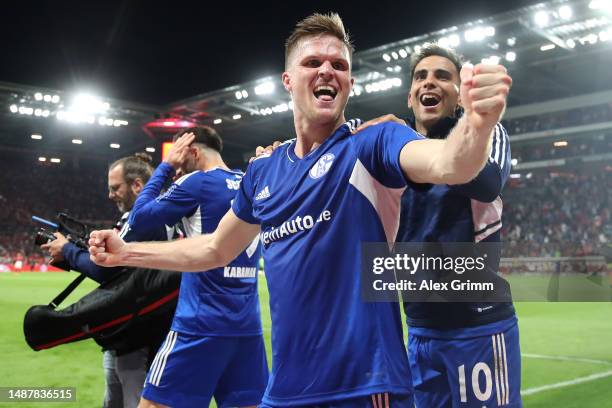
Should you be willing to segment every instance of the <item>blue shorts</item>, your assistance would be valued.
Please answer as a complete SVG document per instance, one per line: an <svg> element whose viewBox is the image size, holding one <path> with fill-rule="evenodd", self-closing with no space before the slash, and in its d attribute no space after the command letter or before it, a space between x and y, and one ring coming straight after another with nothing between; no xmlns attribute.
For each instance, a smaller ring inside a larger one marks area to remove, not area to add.
<svg viewBox="0 0 612 408"><path fill-rule="evenodd" d="M235 337L200 337L170 331L165 341L160 348L148 373L142 397L148 400L175 408L208 407L213 396L219 407L237 407L257 405L261 402L268 380L268 369L263 336Z"/></svg>
<svg viewBox="0 0 612 408"><path fill-rule="evenodd" d="M477 329L480 335L469 337L470 328L465 329L460 338L447 338L431 335L435 330L428 330L428 336L412 333L409 328L408 352L413 384L416 407L436 408L495 407L522 407L520 392L521 374L521 361L518 326L514 317L514 324L506 325L505 329L482 336L482 326Z"/></svg>
<svg viewBox="0 0 612 408"><path fill-rule="evenodd" d="M316 404L312 404L304 406L297 406L304 408L308 407L309 408L414 408L414 400L412 395L395 395L387 393L380 393L367 396ZM261 408L275 408L277 407L263 404L258 407Z"/></svg>

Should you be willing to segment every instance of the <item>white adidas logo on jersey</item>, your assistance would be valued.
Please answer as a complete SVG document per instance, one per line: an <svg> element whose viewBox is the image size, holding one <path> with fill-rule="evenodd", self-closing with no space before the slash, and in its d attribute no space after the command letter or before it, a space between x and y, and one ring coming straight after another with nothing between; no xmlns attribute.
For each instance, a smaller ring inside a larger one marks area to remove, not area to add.
<svg viewBox="0 0 612 408"><path fill-rule="evenodd" d="M266 186L256 195L255 200L258 201L267 198L269 198L271 195L269 191L269 187L267 186Z"/></svg>

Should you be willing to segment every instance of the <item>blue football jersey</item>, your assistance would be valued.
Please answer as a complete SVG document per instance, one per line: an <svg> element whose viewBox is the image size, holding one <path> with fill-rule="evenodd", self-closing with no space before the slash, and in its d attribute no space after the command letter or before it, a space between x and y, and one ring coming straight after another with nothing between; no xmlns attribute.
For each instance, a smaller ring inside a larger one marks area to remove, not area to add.
<svg viewBox="0 0 612 408"><path fill-rule="evenodd" d="M397 238L397 242L500 242L502 203L501 192L509 176L511 168L511 158L509 138L506 131L501 124L497 124L492 135L492 147L490 156L481 172L470 183L459 185L436 185L427 190L407 189L402 198L401 221ZM514 308L511 302L484 303L468 302L451 303L447 302L408 302L404 303L407 323L412 333L426 335L433 329L447 330L485 325L509 318L515 314ZM465 336L471 336L470 331L466 331ZM495 269L499 265L490 265Z"/></svg>
<svg viewBox="0 0 612 408"><path fill-rule="evenodd" d="M257 266L260 254L258 239L227 266L199 273L183 273L181 283L178 303L171 330L183 333L201 336L246 336L262 334L259 301L257 287ZM128 220L129 228L127 236L131 234L142 235L159 223L171 225L181 220L187 237L214 232L222 217L229 209L239 187L243 173L217 168L207 171L196 171L183 176L170 186L164 194L159 195L163 185L174 172L171 166L163 162L156 170L138 198Z"/></svg>
<svg viewBox="0 0 612 408"><path fill-rule="evenodd" d="M408 395L411 391L409 367L403 341L398 303L365 303L360 298L361 242L393 241L397 232L400 200L407 183L399 164L400 151L407 143L422 138L408 127L387 123L367 128L356 138L349 132L359 122L352 120L341 126L321 145L301 159L294 153L295 141L286 142L269 155L257 158L248 169L232 206L234 213L245 222L261 225L261 238L270 298L273 358L272 371L263 403L272 406L303 405L350 398L381 392Z"/></svg>

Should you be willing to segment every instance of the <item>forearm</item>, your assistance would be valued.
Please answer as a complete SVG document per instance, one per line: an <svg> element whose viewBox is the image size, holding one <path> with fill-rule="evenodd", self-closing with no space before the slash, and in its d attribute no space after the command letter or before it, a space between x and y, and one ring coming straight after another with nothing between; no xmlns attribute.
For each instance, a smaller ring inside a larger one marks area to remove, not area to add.
<svg viewBox="0 0 612 408"><path fill-rule="evenodd" d="M432 161L433 173L437 175L441 183L452 185L468 183L477 176L484 166L490 153L491 147L491 136L492 128L484 131L477 132L470 127L465 117L462 117L444 142L444 147L438 151L437 157Z"/></svg>
<svg viewBox="0 0 612 408"><path fill-rule="evenodd" d="M222 252L218 250L214 244L213 234L209 234L186 239L167 242L128 243L124 248L121 258L121 263L127 266L171 270L187 272L199 272L226 265L232 259L227 259Z"/></svg>

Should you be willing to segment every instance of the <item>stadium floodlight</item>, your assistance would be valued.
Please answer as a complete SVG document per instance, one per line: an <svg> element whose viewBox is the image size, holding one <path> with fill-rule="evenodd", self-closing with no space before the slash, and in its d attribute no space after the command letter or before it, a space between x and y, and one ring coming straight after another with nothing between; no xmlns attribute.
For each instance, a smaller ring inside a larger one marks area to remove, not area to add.
<svg viewBox="0 0 612 408"><path fill-rule="evenodd" d="M146 147L146 149L145 150L150 153L153 153L157 150L153 147Z"/></svg>
<svg viewBox="0 0 612 408"><path fill-rule="evenodd" d="M512 37L508 38L506 42L508 46L512 47L516 45L516 39L515 37Z"/></svg>
<svg viewBox="0 0 612 408"><path fill-rule="evenodd" d="M540 47L541 52L542 51L548 51L553 49L557 47L556 46L555 44L547 44Z"/></svg>
<svg viewBox="0 0 612 408"><path fill-rule="evenodd" d="M586 38L586 41L593 45L596 44L599 38L598 37L596 34L592 33L593 34L589 34Z"/></svg>
<svg viewBox="0 0 612 408"><path fill-rule="evenodd" d="M19 110L18 106L13 104L14 105L10 105L10 111L13 113L17 113Z"/></svg>
<svg viewBox="0 0 612 408"><path fill-rule="evenodd" d="M241 93L243 98L247 98L248 96L248 92L246 90L242 90Z"/></svg>
<svg viewBox="0 0 612 408"><path fill-rule="evenodd" d="M274 92L275 86L273 82L269 81L268 81L256 86L255 85L254 91L256 95L261 95L270 94Z"/></svg>
<svg viewBox="0 0 612 408"><path fill-rule="evenodd" d="M564 5L559 8L558 13L561 18L565 20L570 20L573 14L572 8L568 5Z"/></svg>
<svg viewBox="0 0 612 408"><path fill-rule="evenodd" d="M452 34L448 36L449 45L452 47L458 47L460 44L460 39L459 35L455 34Z"/></svg>
<svg viewBox="0 0 612 408"><path fill-rule="evenodd" d="M510 62L514 62L516 59L516 53L512 51L510 51L505 54L505 59Z"/></svg>
<svg viewBox="0 0 612 408"><path fill-rule="evenodd" d="M360 85L356 84L355 86L354 84L353 91L356 96L357 96L361 95L363 91L363 87Z"/></svg>
<svg viewBox="0 0 612 408"><path fill-rule="evenodd" d="M554 148L555 147L564 147L568 146L568 142L566 141L557 141L553 143Z"/></svg>
<svg viewBox="0 0 612 408"><path fill-rule="evenodd" d="M464 33L464 39L468 42L474 42L481 41L485 38L486 34L486 31L481 27L475 27L475 28L468 30Z"/></svg>
<svg viewBox="0 0 612 408"><path fill-rule="evenodd" d="M222 123L222 119L218 118L216 120L215 118L213 122L216 126L217 125Z"/></svg>
<svg viewBox="0 0 612 408"><path fill-rule="evenodd" d="M517 179L521 178L521 174L517 173L513 173L515 174L510 174L510 178L513 179Z"/></svg>
<svg viewBox="0 0 612 408"><path fill-rule="evenodd" d="M59 95L53 95L51 99L51 102L54 103L59 103L60 99Z"/></svg>
<svg viewBox="0 0 612 408"><path fill-rule="evenodd" d="M384 61L389 62L391 61L391 56L390 58L389 54L385 53L382 56L382 57Z"/></svg>
<svg viewBox="0 0 612 408"><path fill-rule="evenodd" d="M170 127L175 126L175 121L164 121L163 124L163 126Z"/></svg>
<svg viewBox="0 0 612 408"><path fill-rule="evenodd" d="M45 102L51 102L52 100L52 96L47 94L45 94L43 98Z"/></svg>
<svg viewBox="0 0 612 408"><path fill-rule="evenodd" d="M39 156L38 161L42 162L46 162L47 158L46 160L46 157L40 157Z"/></svg>
<svg viewBox="0 0 612 408"><path fill-rule="evenodd" d="M110 146L110 148L117 149L121 148L120 147L120 144L116 143L111 143Z"/></svg>
<svg viewBox="0 0 612 408"><path fill-rule="evenodd" d="M42 116L46 118L47 117L50 115L50 111L46 109L42 111Z"/></svg>
<svg viewBox="0 0 612 408"><path fill-rule="evenodd" d="M241 114L234 114L232 117L232 119L237 120L241 119L242 115L241 117Z"/></svg>
<svg viewBox="0 0 612 408"><path fill-rule="evenodd" d="M73 98L70 110L75 112L82 113L103 113L107 111L110 107L109 103L104 102L99 98L93 95L86 93L79 93Z"/></svg>
<svg viewBox="0 0 612 408"><path fill-rule="evenodd" d="M84 142L80 139L72 139L72 143L74 144L78 144L79 145L83 143Z"/></svg>
<svg viewBox="0 0 612 408"><path fill-rule="evenodd" d="M397 60L399 58L399 54L397 52L393 51L391 54L392 58L395 60Z"/></svg>
<svg viewBox="0 0 612 408"><path fill-rule="evenodd" d="M539 10L534 16L534 20L536 24L540 27L544 27L548 25L549 21L549 16L548 12L544 10Z"/></svg>
<svg viewBox="0 0 612 408"><path fill-rule="evenodd" d="M288 104L289 109L292 110L294 109L294 106L293 101L290 101Z"/></svg>
<svg viewBox="0 0 612 408"><path fill-rule="evenodd" d="M236 91L235 94L236 99L238 100L242 99L242 95L241 91Z"/></svg>
<svg viewBox="0 0 612 408"><path fill-rule="evenodd" d="M44 137L40 134L32 134L31 137L31 139L38 140L40 140Z"/></svg>
<svg viewBox="0 0 612 408"><path fill-rule="evenodd" d="M495 27L491 26L488 26L484 28L484 34L488 37L492 37L495 35L495 31L496 33Z"/></svg>
<svg viewBox="0 0 612 408"><path fill-rule="evenodd" d="M61 159L57 158L52 158L51 157L50 162L55 163L60 163L61 161Z"/></svg>
<svg viewBox="0 0 612 408"><path fill-rule="evenodd" d="M404 59L405 58L407 58L408 54L408 52L403 48L398 51L399 56Z"/></svg>
<svg viewBox="0 0 612 408"><path fill-rule="evenodd" d="M34 95L35 100L40 101L44 98L43 97L42 93L38 92L37 91Z"/></svg>
<svg viewBox="0 0 612 408"><path fill-rule="evenodd" d="M450 43L448 38L446 37L442 37L438 39L437 43L440 47L447 48L450 46Z"/></svg>
<svg viewBox="0 0 612 408"><path fill-rule="evenodd" d="M599 41L604 42L610 40L611 35L610 30L606 30L608 31L601 31L599 34Z"/></svg>
<svg viewBox="0 0 612 408"><path fill-rule="evenodd" d="M589 8L596 10L601 10L607 12L612 12L612 0L592 0L589 4Z"/></svg>
<svg viewBox="0 0 612 408"><path fill-rule="evenodd" d="M518 163L518 159L516 158L512 158L511 161L512 166L516 166Z"/></svg>
<svg viewBox="0 0 612 408"><path fill-rule="evenodd" d="M34 115L38 117L38 116L42 116L42 109L38 108L34 110Z"/></svg>
<svg viewBox="0 0 612 408"><path fill-rule="evenodd" d="M575 40L571 39L568 39L566 42L567 47L571 49L575 48L576 44Z"/></svg>

